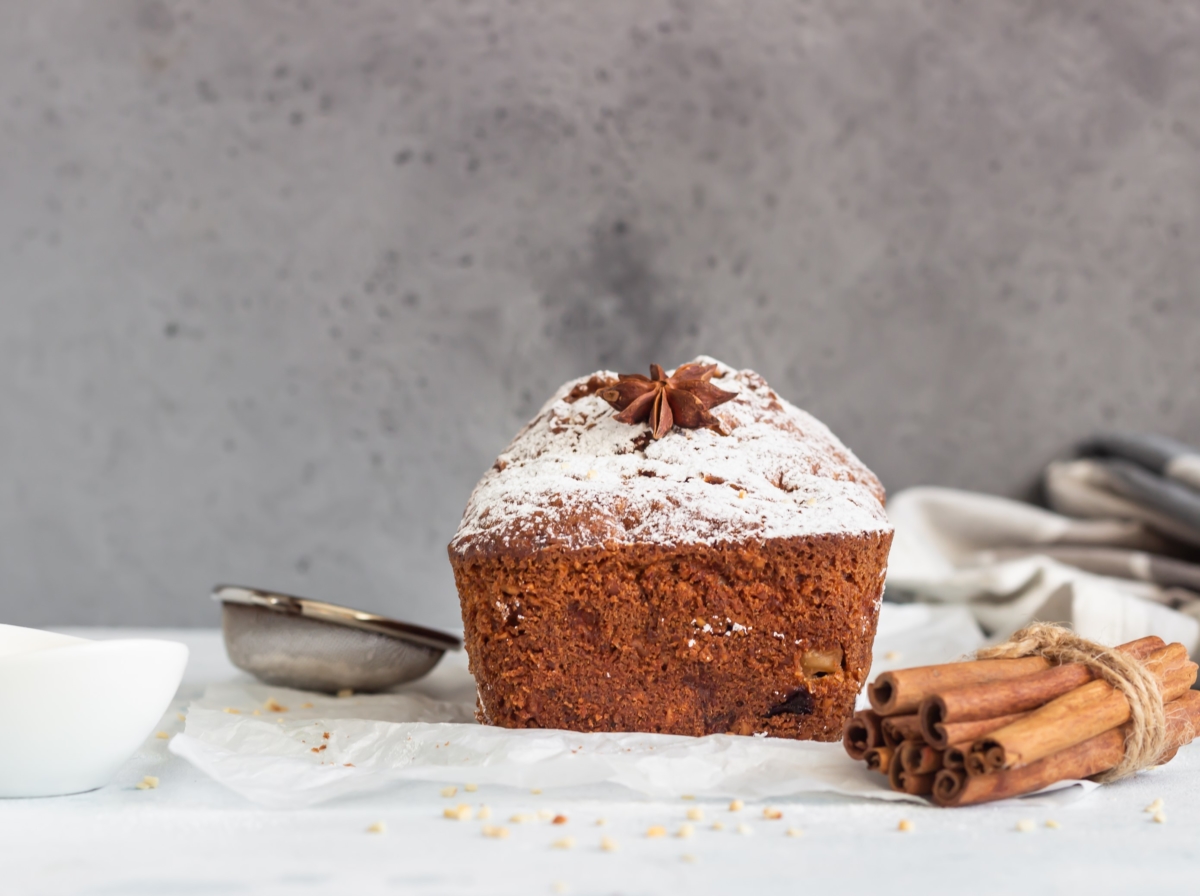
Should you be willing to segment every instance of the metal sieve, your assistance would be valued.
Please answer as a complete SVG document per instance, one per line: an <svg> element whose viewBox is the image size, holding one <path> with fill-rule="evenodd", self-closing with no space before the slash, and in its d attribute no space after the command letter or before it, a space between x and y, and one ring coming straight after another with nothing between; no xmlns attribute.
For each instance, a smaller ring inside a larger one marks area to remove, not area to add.
<svg viewBox="0 0 1200 896"><path fill-rule="evenodd" d="M271 685L333 693L341 690L378 691L422 677L436 665L445 651L461 649L461 639L441 632L333 604L241 586L222 585L214 588L213 599L221 602L224 640L232 664Z"/></svg>

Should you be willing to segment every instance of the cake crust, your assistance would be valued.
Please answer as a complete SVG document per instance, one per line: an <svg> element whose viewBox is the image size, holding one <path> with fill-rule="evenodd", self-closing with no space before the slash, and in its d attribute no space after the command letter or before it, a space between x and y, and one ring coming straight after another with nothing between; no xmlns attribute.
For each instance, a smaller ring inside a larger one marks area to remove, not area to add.
<svg viewBox="0 0 1200 896"><path fill-rule="evenodd" d="M672 431L656 442L645 427L624 425L596 394L616 377L605 371L567 383L514 440L475 489L449 552L463 613L466 649L479 690L479 720L495 725L605 731L634 730L697 735L724 732L835 740L867 675L891 537L879 481L818 421L780 399L758 375L700 357L697 362L719 364L713 384L738 396L714 411L721 430Z"/></svg>

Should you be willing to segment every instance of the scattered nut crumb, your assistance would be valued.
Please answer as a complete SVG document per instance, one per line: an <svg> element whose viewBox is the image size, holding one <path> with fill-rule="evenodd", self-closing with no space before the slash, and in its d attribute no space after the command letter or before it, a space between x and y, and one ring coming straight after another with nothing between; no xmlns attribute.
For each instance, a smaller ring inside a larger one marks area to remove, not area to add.
<svg viewBox="0 0 1200 896"><path fill-rule="evenodd" d="M715 831L719 831L724 830L724 826L722 822L716 821L711 825L711 829Z"/></svg>
<svg viewBox="0 0 1200 896"><path fill-rule="evenodd" d="M666 828L660 825L654 825L649 828L646 833L646 838L660 838L666 836Z"/></svg>
<svg viewBox="0 0 1200 896"><path fill-rule="evenodd" d="M736 829L737 833L741 835L751 835L753 832L752 828L748 825L744 823L739 823Z"/></svg>
<svg viewBox="0 0 1200 896"><path fill-rule="evenodd" d="M1016 830L1023 833L1032 832L1035 828L1035 822L1031 819L1022 819L1017 822L1016 826Z"/></svg>
<svg viewBox="0 0 1200 896"><path fill-rule="evenodd" d="M443 816L446 818L461 821L471 820L472 812L470 805L465 804L461 804L455 807L443 809Z"/></svg>
<svg viewBox="0 0 1200 896"><path fill-rule="evenodd" d="M903 832L911 832L915 830L915 825L910 819L901 819L898 825L898 831Z"/></svg>
<svg viewBox="0 0 1200 896"><path fill-rule="evenodd" d="M527 823L535 820L535 816L529 813L516 813L509 818L510 822L518 824Z"/></svg>
<svg viewBox="0 0 1200 896"><path fill-rule="evenodd" d="M326 731L322 734L323 739L328 740L330 739L330 732Z"/></svg>
<svg viewBox="0 0 1200 896"><path fill-rule="evenodd" d="M344 688L337 691L336 696L339 698L347 698L353 696L354 692L352 688Z"/></svg>
<svg viewBox="0 0 1200 896"><path fill-rule="evenodd" d="M537 816L539 820L549 820L554 817L554 813L549 810L545 809L541 809L537 811Z"/></svg>
<svg viewBox="0 0 1200 896"><path fill-rule="evenodd" d="M1161 811L1164 807L1164 802L1162 798L1156 798L1152 803L1145 807L1144 812L1151 813Z"/></svg>
<svg viewBox="0 0 1200 896"><path fill-rule="evenodd" d="M887 651L884 655L884 659L890 661L898 661L901 657L901 653L898 651L893 650Z"/></svg>
<svg viewBox="0 0 1200 896"><path fill-rule="evenodd" d="M552 886L553 892L556 894L566 894L568 891L568 887L564 882L556 881Z"/></svg>
<svg viewBox="0 0 1200 896"><path fill-rule="evenodd" d="M695 821L703 820L704 815L702 807L692 807L687 810L686 816L688 820Z"/></svg>
<svg viewBox="0 0 1200 896"><path fill-rule="evenodd" d="M1164 811L1160 809L1159 811L1155 812L1152 817L1152 821L1159 824L1165 824L1167 819Z"/></svg>
<svg viewBox="0 0 1200 896"><path fill-rule="evenodd" d="M682 861L690 863L695 863L696 859L694 855L690 854L684 854L680 857Z"/></svg>
<svg viewBox="0 0 1200 896"><path fill-rule="evenodd" d="M478 789L478 785L473 783L468 783L463 785L463 790L466 792L476 792Z"/></svg>
<svg viewBox="0 0 1200 896"><path fill-rule="evenodd" d="M482 827L482 832L485 837L496 839L505 839L509 837L510 833L507 827L500 826L486 825Z"/></svg>
<svg viewBox="0 0 1200 896"><path fill-rule="evenodd" d="M1046 828L1055 829L1060 829L1061 827L1060 823L1055 820L1048 820L1044 823Z"/></svg>
<svg viewBox="0 0 1200 896"><path fill-rule="evenodd" d="M552 844L552 848L568 850L574 848L575 844L575 838L568 836L555 841Z"/></svg>
<svg viewBox="0 0 1200 896"><path fill-rule="evenodd" d="M140 790L156 789L159 785L159 778L147 774L135 787Z"/></svg>
<svg viewBox="0 0 1200 896"><path fill-rule="evenodd" d="M481 820L485 820L490 818L492 813L490 807L485 804L481 805L476 814L476 817Z"/></svg>
<svg viewBox="0 0 1200 896"><path fill-rule="evenodd" d="M739 799L735 799L730 802L729 807L729 811L734 812L739 811L743 809L744 805L743 801Z"/></svg>
<svg viewBox="0 0 1200 896"><path fill-rule="evenodd" d="M618 843L610 837L605 836L600 839L600 850L607 852L616 852L619 848Z"/></svg>
<svg viewBox="0 0 1200 896"><path fill-rule="evenodd" d="M683 800L694 800L695 796L691 794L684 794L679 797Z"/></svg>
<svg viewBox="0 0 1200 896"><path fill-rule="evenodd" d="M314 705L310 702L305 702L300 705L300 709L311 709Z"/></svg>
<svg viewBox="0 0 1200 896"><path fill-rule="evenodd" d="M540 795L543 791L539 788L534 788L530 790L530 793L534 795Z"/></svg>
<svg viewBox="0 0 1200 896"><path fill-rule="evenodd" d="M596 819L595 825L603 827L608 823L605 818L601 817Z"/></svg>
<svg viewBox="0 0 1200 896"><path fill-rule="evenodd" d="M155 736L157 739L161 739L166 740L170 738L170 735L165 731L158 731Z"/></svg>
<svg viewBox="0 0 1200 896"><path fill-rule="evenodd" d="M177 712L176 715L177 720L182 721L186 721L186 715L181 712Z"/></svg>
<svg viewBox="0 0 1200 896"><path fill-rule="evenodd" d="M440 791L440 796L447 798L454 797L458 792L456 786L445 786Z"/></svg>
<svg viewBox="0 0 1200 896"><path fill-rule="evenodd" d="M685 823L680 826L676 836L684 839L691 838L694 834L695 831L694 826L688 823Z"/></svg>
<svg viewBox="0 0 1200 896"><path fill-rule="evenodd" d="M241 711L235 708L229 707L225 707L223 711L228 714L241 714Z"/></svg>
<svg viewBox="0 0 1200 896"><path fill-rule="evenodd" d="M763 818L769 820L780 820L783 816L782 811L776 808L770 807L763 808Z"/></svg>
<svg viewBox="0 0 1200 896"><path fill-rule="evenodd" d="M284 724L284 719L281 717L276 717L275 721L280 724Z"/></svg>
<svg viewBox="0 0 1200 896"><path fill-rule="evenodd" d="M568 823L568 819L565 815L559 814L554 816L551 823L555 825L562 825Z"/></svg>
<svg viewBox="0 0 1200 896"><path fill-rule="evenodd" d="M268 712L280 713L288 711L288 707L281 705L272 697L265 702L264 707Z"/></svg>
<svg viewBox="0 0 1200 896"><path fill-rule="evenodd" d="M738 497L739 499L743 499L747 496L745 495L747 494L745 490L739 490Z"/></svg>
<svg viewBox="0 0 1200 896"><path fill-rule="evenodd" d="M374 833L379 834L386 833L386 826L385 822L381 820L373 823L366 829L368 833Z"/></svg>
<svg viewBox="0 0 1200 896"><path fill-rule="evenodd" d="M786 836L796 838L803 836L803 832L801 829L794 827L789 827L786 832Z"/></svg>
<svg viewBox="0 0 1200 896"><path fill-rule="evenodd" d="M251 713L252 716L260 716L261 714L260 710L257 709L253 709Z"/></svg>

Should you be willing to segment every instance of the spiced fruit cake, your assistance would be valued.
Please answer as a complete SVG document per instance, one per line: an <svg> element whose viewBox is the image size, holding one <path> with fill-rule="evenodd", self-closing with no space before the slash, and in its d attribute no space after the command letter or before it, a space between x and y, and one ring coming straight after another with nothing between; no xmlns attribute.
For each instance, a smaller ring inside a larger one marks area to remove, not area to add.
<svg viewBox="0 0 1200 896"><path fill-rule="evenodd" d="M597 373L566 383L516 437L474 489L449 551L461 604L470 669L477 683L479 721L506 727L703 734L732 733L836 741L868 672L892 531L883 508L884 492L877 478L819 421L779 397L758 374L702 357L668 375L654 365L651 377Z"/></svg>

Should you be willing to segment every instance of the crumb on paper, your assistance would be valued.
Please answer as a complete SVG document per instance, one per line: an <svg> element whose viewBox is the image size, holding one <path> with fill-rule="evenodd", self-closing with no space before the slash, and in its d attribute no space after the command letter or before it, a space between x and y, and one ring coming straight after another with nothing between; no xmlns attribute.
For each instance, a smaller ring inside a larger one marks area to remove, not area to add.
<svg viewBox="0 0 1200 896"><path fill-rule="evenodd" d="M319 754L319 753L324 752L327 748L326 744L319 745L321 746L311 748L311 752Z"/></svg>
<svg viewBox="0 0 1200 896"><path fill-rule="evenodd" d="M477 810L476 817L481 820L490 819L492 812L491 808L485 804L481 804L480 808Z"/></svg>
<svg viewBox="0 0 1200 896"><path fill-rule="evenodd" d="M531 794L536 795L540 795L543 791L539 788L532 788L530 791Z"/></svg>
<svg viewBox="0 0 1200 896"><path fill-rule="evenodd" d="M1164 808L1164 802L1162 798L1156 798L1152 803L1145 807L1144 812L1149 813L1158 812Z"/></svg>
<svg viewBox="0 0 1200 896"><path fill-rule="evenodd" d="M470 806L466 804L461 804L452 808L448 807L443 810L443 816L448 819L463 821L470 820L472 816L472 811Z"/></svg>
<svg viewBox="0 0 1200 896"><path fill-rule="evenodd" d="M324 731L322 735L323 739L328 740L329 740L331 735L329 731Z"/></svg>
<svg viewBox="0 0 1200 896"><path fill-rule="evenodd" d="M647 838L661 838L666 836L666 828L660 825L655 825L648 828L646 835Z"/></svg>
<svg viewBox="0 0 1200 896"><path fill-rule="evenodd" d="M744 805L743 801L739 799L735 799L730 802L729 807L729 811L734 812L739 811L743 809Z"/></svg>
<svg viewBox="0 0 1200 896"><path fill-rule="evenodd" d="M703 820L704 816L703 808L699 807L692 807L687 810L686 816L689 821L698 821Z"/></svg>
<svg viewBox="0 0 1200 896"><path fill-rule="evenodd" d="M914 823L908 819L901 819L898 825L897 830L901 832L912 832L916 829Z"/></svg>
<svg viewBox="0 0 1200 896"><path fill-rule="evenodd" d="M890 661L896 661L901 658L901 654L899 651L891 650L884 653L884 659Z"/></svg>
<svg viewBox="0 0 1200 896"><path fill-rule="evenodd" d="M767 807L763 809L763 818L767 820L777 820L782 819L783 815L782 811L780 809L772 807Z"/></svg>
<svg viewBox="0 0 1200 896"><path fill-rule="evenodd" d="M683 800L694 800L695 796L691 794L684 794L679 797Z"/></svg>
<svg viewBox="0 0 1200 896"><path fill-rule="evenodd" d="M547 809L541 809L537 811L537 815L538 819L543 821L552 819L554 817L554 813Z"/></svg>
<svg viewBox="0 0 1200 896"><path fill-rule="evenodd" d="M607 824L607 820L605 818L601 817L596 819L595 825L603 827Z"/></svg>
<svg viewBox="0 0 1200 896"><path fill-rule="evenodd" d="M573 849L575 845L575 838L568 836L558 839L552 843L552 848L567 850Z"/></svg>
<svg viewBox="0 0 1200 896"><path fill-rule="evenodd" d="M516 813L509 818L510 822L518 824L527 823L535 820L535 816L530 813Z"/></svg>
<svg viewBox="0 0 1200 896"><path fill-rule="evenodd" d="M275 721L279 724L283 724L284 723L284 719L280 716L281 717L276 717Z"/></svg>
<svg viewBox="0 0 1200 896"><path fill-rule="evenodd" d="M181 712L177 712L176 715L177 720L182 722L186 721L186 715Z"/></svg>
<svg viewBox="0 0 1200 896"><path fill-rule="evenodd" d="M506 839L510 836L510 832L508 828L502 826L486 825L482 827L482 832L485 837L496 839Z"/></svg>
<svg viewBox="0 0 1200 896"><path fill-rule="evenodd" d="M600 839L600 850L607 852L616 852L619 848L618 843L610 837L605 836Z"/></svg>
<svg viewBox="0 0 1200 896"><path fill-rule="evenodd" d="M1021 819L1016 824L1016 830L1019 832L1026 833L1034 831L1036 826L1034 821L1031 819Z"/></svg>
<svg viewBox="0 0 1200 896"><path fill-rule="evenodd" d="M456 786L445 786L440 791L440 795L445 798L453 797L457 794L458 790Z"/></svg>
<svg viewBox="0 0 1200 896"><path fill-rule="evenodd" d="M228 714L241 714L241 710L231 707L225 707L222 711Z"/></svg>
<svg viewBox="0 0 1200 896"><path fill-rule="evenodd" d="M724 830L724 826L722 822L716 821L711 825L711 829L715 831L720 831Z"/></svg>
<svg viewBox="0 0 1200 896"><path fill-rule="evenodd" d="M157 789L159 785L159 778L151 775L147 775L135 786L139 790Z"/></svg>
<svg viewBox="0 0 1200 896"><path fill-rule="evenodd" d="M562 825L568 822L568 817L562 814L558 814L553 817L551 823L554 825Z"/></svg>
<svg viewBox="0 0 1200 896"><path fill-rule="evenodd" d="M677 832L676 836L683 839L691 838L695 834L695 829L693 825L689 823L682 824Z"/></svg>
<svg viewBox="0 0 1200 896"><path fill-rule="evenodd" d="M281 704L273 697L269 697L264 704L264 708L269 712L276 713L283 713L289 711L288 707Z"/></svg>
<svg viewBox="0 0 1200 896"><path fill-rule="evenodd" d="M366 830L368 833L381 834L386 833L386 823L381 820L375 822L368 826Z"/></svg>
<svg viewBox="0 0 1200 896"><path fill-rule="evenodd" d="M314 706L314 704L310 702L306 702L299 705L301 709L312 709Z"/></svg>
<svg viewBox="0 0 1200 896"><path fill-rule="evenodd" d="M261 716L261 711L257 709L253 709L251 713L252 716Z"/></svg>
<svg viewBox="0 0 1200 896"><path fill-rule="evenodd" d="M170 738L169 733L165 731L158 731L155 735L156 739L167 740Z"/></svg>
<svg viewBox="0 0 1200 896"><path fill-rule="evenodd" d="M344 688L339 690L338 690L336 694L337 698L346 698L354 696L354 690L350 688Z"/></svg>
<svg viewBox="0 0 1200 896"><path fill-rule="evenodd" d="M466 792L476 792L478 789L478 785L473 783L467 783L463 785L463 790Z"/></svg>
<svg viewBox="0 0 1200 896"><path fill-rule="evenodd" d="M747 836L752 834L753 832L752 828L748 825L744 823L740 823L737 825L736 832L740 835Z"/></svg>
<svg viewBox="0 0 1200 896"><path fill-rule="evenodd" d="M552 886L553 892L556 894L566 894L568 891L568 887L566 883L561 881L556 881Z"/></svg>
<svg viewBox="0 0 1200 896"><path fill-rule="evenodd" d="M684 854L681 856L681 860L688 863L696 863L696 857L692 854Z"/></svg>
<svg viewBox="0 0 1200 896"><path fill-rule="evenodd" d="M1159 824L1165 824L1167 820L1165 812L1160 808L1152 817L1152 821Z"/></svg>
<svg viewBox="0 0 1200 896"><path fill-rule="evenodd" d="M786 832L786 836L793 838L798 838L803 836L803 832L801 829L794 827L789 827Z"/></svg>
<svg viewBox="0 0 1200 896"><path fill-rule="evenodd" d="M1060 829L1061 827L1060 823L1055 820L1050 819L1045 822L1045 827L1051 829Z"/></svg>

